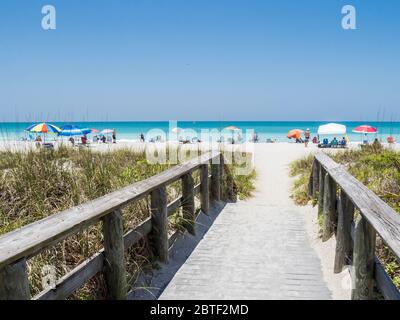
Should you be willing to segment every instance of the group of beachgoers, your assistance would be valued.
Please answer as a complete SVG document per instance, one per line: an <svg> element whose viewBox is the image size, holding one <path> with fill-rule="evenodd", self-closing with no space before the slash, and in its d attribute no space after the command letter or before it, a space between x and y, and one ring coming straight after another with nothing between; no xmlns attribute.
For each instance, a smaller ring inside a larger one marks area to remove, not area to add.
<svg viewBox="0 0 400 320"><path fill-rule="evenodd" d="M117 134L115 129L113 129L111 136L107 136L103 134L95 135L92 138L92 143L111 143L115 144L117 141ZM70 136L68 140L71 145L74 146L89 146L90 142L87 134L83 134L80 138L77 138L73 136ZM53 143L49 142L45 143L42 138L41 135L37 135L35 139L34 138L35 145L38 149L42 147L46 148L51 149L54 147Z"/></svg>

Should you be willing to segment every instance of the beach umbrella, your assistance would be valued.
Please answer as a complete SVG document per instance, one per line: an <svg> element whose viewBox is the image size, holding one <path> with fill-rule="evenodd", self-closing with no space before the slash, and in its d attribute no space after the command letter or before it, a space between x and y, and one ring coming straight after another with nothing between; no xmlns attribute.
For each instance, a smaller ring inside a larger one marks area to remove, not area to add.
<svg viewBox="0 0 400 320"><path fill-rule="evenodd" d="M71 137L72 136L80 136L88 134L92 131L91 130L87 128L82 128L72 125L67 125L62 127L60 132L59 133L60 136L67 136Z"/></svg>
<svg viewBox="0 0 400 320"><path fill-rule="evenodd" d="M234 126L229 126L223 129L225 130L234 132L235 131L240 131L240 129Z"/></svg>
<svg viewBox="0 0 400 320"><path fill-rule="evenodd" d="M364 134L373 133L377 133L378 131L377 129L371 126L367 125L362 125L360 126L359 126L354 129L353 130L354 133L366 133Z"/></svg>
<svg viewBox="0 0 400 320"><path fill-rule="evenodd" d="M44 135L44 139L45 141L45 136L47 133L51 133L58 134L61 130L60 128L52 124L47 123L43 122L45 123L33 124L24 130L24 131L35 133L43 133Z"/></svg>
<svg viewBox="0 0 400 320"><path fill-rule="evenodd" d="M333 123L328 123L330 124L322 125L318 128L318 135L345 135L347 131L346 126L341 124Z"/></svg>
<svg viewBox="0 0 400 320"><path fill-rule="evenodd" d="M298 129L294 129L290 131L289 130L287 137L290 139L300 139L302 135L303 131L303 130Z"/></svg>
<svg viewBox="0 0 400 320"><path fill-rule="evenodd" d="M26 131L36 133L58 133L62 130L60 128L54 125L47 123L41 123L37 124L34 124L25 129Z"/></svg>
<svg viewBox="0 0 400 320"><path fill-rule="evenodd" d="M105 129L100 132L103 134L111 134L115 131L112 129Z"/></svg>
<svg viewBox="0 0 400 320"><path fill-rule="evenodd" d="M365 136L367 141L367 134L370 133L377 133L378 131L377 129L371 126L367 125L362 125L360 126L359 126L354 129L353 130L354 133L360 133L362 138L364 133Z"/></svg>

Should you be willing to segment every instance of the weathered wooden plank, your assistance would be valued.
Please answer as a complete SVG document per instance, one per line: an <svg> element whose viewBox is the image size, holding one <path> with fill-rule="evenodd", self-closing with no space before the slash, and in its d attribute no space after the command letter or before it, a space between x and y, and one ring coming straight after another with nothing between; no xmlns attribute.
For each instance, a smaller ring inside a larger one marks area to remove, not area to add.
<svg viewBox="0 0 400 320"><path fill-rule="evenodd" d="M375 279L377 287L382 294L386 300L400 300L400 292L394 284L392 280L386 272L384 268L380 262L378 258L375 257Z"/></svg>
<svg viewBox="0 0 400 320"><path fill-rule="evenodd" d="M127 291L126 271L125 267L124 248L123 225L122 214L121 210L117 210L103 217L104 252L104 273L107 286L107 298L114 300L122 300L126 299Z"/></svg>
<svg viewBox="0 0 400 320"><path fill-rule="evenodd" d="M220 171L221 168L219 163L212 163L211 166L211 176L212 174L211 181L211 196L212 200L216 201L220 201L221 199L221 175Z"/></svg>
<svg viewBox="0 0 400 320"><path fill-rule="evenodd" d="M208 214L209 212L209 200L210 196L209 195L209 191L208 164L207 164L200 166L200 193L201 209L203 213Z"/></svg>
<svg viewBox="0 0 400 320"><path fill-rule="evenodd" d="M325 168L328 168L330 175L347 195L351 201L372 226L386 244L400 260L400 217L397 213L375 194L340 166L331 159L325 155L317 154L318 160Z"/></svg>
<svg viewBox="0 0 400 320"><path fill-rule="evenodd" d="M60 300L65 299L81 287L85 283L92 278L98 273L102 271L103 267L104 257L104 250L102 250L96 254L85 261L69 272L57 281L55 287L47 289L42 292L33 298L36 300Z"/></svg>
<svg viewBox="0 0 400 320"><path fill-rule="evenodd" d="M0 237L0 267L4 266L24 257L29 258L44 249L59 242L70 235L78 232L97 222L104 216L126 205L131 202L142 198L161 185L170 183L178 179L183 175L219 156L218 152L208 153L196 159L174 167L148 179L133 184L129 186L84 204L50 216L46 218L4 235Z"/></svg>
<svg viewBox="0 0 400 320"><path fill-rule="evenodd" d="M26 300L30 299L30 293L28 275L27 270L26 259L22 259L12 264L0 269L0 300Z"/></svg>
<svg viewBox="0 0 400 320"><path fill-rule="evenodd" d="M47 289L34 297L35 300L58 300L65 299L78 289L83 286L86 282L92 278L103 269L104 255L104 251L103 249L80 264L57 281L55 287ZM151 229L151 220L148 218L134 229L127 232L124 236L124 248L126 250L139 242L144 237L150 233Z"/></svg>
<svg viewBox="0 0 400 320"><path fill-rule="evenodd" d="M338 273L342 272L344 266L350 264L352 255L352 246L351 227L353 219L354 213L354 206L342 189L340 195L338 206L338 223L336 241L336 249L334 267L334 272Z"/></svg>
<svg viewBox="0 0 400 320"><path fill-rule="evenodd" d="M310 181L311 189L310 196L314 199L318 198L317 197L317 193L319 189L319 174L320 170L319 169L319 165L318 161L314 160L313 164L311 177Z"/></svg>
<svg viewBox="0 0 400 320"><path fill-rule="evenodd" d="M189 173L182 177L182 209L185 229L190 233L194 235L195 233L195 226L194 228L195 220L195 214L194 191L194 181L192 175Z"/></svg>
<svg viewBox="0 0 400 320"><path fill-rule="evenodd" d="M124 235L124 246L125 250L129 249L131 247L139 242L139 241L150 233L152 228L152 222L150 217L143 222L136 227L136 228L129 231Z"/></svg>
<svg viewBox="0 0 400 320"><path fill-rule="evenodd" d="M322 152L318 152L315 156L315 158L318 162L318 163L322 165L326 171L330 172L330 170L336 169L341 167L341 165L337 163L331 158L326 154Z"/></svg>
<svg viewBox="0 0 400 320"><path fill-rule="evenodd" d="M168 217L175 213L177 209L181 206L182 200L181 196L180 198L178 198L169 203L167 207L167 213Z"/></svg>
<svg viewBox="0 0 400 320"><path fill-rule="evenodd" d="M324 200L325 177L326 173L325 174L325 169L320 164L319 168L319 172L318 176L319 178L318 187L319 185L318 192L318 215L319 217L323 216Z"/></svg>
<svg viewBox="0 0 400 320"><path fill-rule="evenodd" d="M322 240L326 241L333 235L334 231L335 224L336 208L336 183L330 178L329 173L326 173L324 180L324 185L323 208L323 217L324 217L323 221Z"/></svg>
<svg viewBox="0 0 400 320"><path fill-rule="evenodd" d="M152 246L155 254L161 262L168 263L168 232L167 193L165 185L158 188L160 189L154 190L151 194L151 200L152 230L150 236Z"/></svg>
<svg viewBox="0 0 400 320"><path fill-rule="evenodd" d="M354 277L354 287L352 290L352 300L367 300L373 298L374 277L375 255L375 248L376 234L373 228L363 216L359 215L357 218L355 225L355 236L353 257Z"/></svg>

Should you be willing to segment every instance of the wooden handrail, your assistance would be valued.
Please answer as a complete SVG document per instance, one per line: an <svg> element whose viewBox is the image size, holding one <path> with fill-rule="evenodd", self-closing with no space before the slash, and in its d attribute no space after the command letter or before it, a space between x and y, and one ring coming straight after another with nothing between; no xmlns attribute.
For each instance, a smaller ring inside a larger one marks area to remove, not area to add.
<svg viewBox="0 0 400 320"><path fill-rule="evenodd" d="M324 241L329 239L336 228L336 234L337 244L335 262L335 272L340 273L345 264L353 263L353 284L352 295L353 299L368 299L372 297L374 282L387 299L400 299L400 293L383 269L375 255L375 238L377 233L398 259L400 259L400 215L363 184L355 178L341 165L337 163L324 153L320 152L315 155L309 186L309 196L318 200L319 209L318 214L323 216L322 233ZM355 211L360 214L355 218Z"/></svg>
<svg viewBox="0 0 400 320"><path fill-rule="evenodd" d="M57 282L56 288L48 289L34 298L39 299L64 299L100 271L104 271L110 299L120 299L126 296L125 270L123 252L147 235L151 233L152 245L157 256L164 262L168 261L167 217L173 213L177 208L183 205L190 209L190 219L194 218L193 196L200 192L202 201L202 208L208 211L208 188L210 176L212 189L221 188L222 184L220 180L221 176L218 169L218 176L208 175L208 165L221 167L222 155L218 152L210 152L188 162L173 167L159 174L116 191L89 202L53 215L6 234L0 237L0 299L29 299L28 280L25 260L56 244L68 237L85 229L103 219L103 230L105 241L105 248L81 264ZM141 199L149 195L152 199L152 216L136 228L123 235L121 227L122 220L121 209L128 204ZM183 180L183 195L167 205L165 198L165 186L179 179ZM194 170L201 170L201 184L194 186L191 175ZM193 226L189 223L186 228L191 232L195 232ZM104 269L106 259L109 267ZM220 200L214 196L211 200Z"/></svg>

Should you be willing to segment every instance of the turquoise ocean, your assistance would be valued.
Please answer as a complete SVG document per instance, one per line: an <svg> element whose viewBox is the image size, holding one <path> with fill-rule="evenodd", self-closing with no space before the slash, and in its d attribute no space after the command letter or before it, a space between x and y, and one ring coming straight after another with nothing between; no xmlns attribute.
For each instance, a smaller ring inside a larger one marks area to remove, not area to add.
<svg viewBox="0 0 400 320"><path fill-rule="evenodd" d="M142 132L146 137L150 137L149 131L156 129L162 130L167 133L171 127L178 127L182 129L192 129L192 136L194 131L200 137L201 130L222 130L229 126L235 126L242 130L243 137L247 130L252 130L257 133L261 142L265 142L268 139L272 139L278 142L289 142L286 136L289 130L294 129L300 129L305 130L310 128L312 137L316 135L319 126L329 122L307 121L294 122L274 121L180 121L171 124L167 121L163 122L159 121L155 122L146 121L138 122L132 121L120 122L50 122L60 127L67 124L72 124L86 128L94 128L99 130L108 129L115 129L117 133L117 139L122 140L138 140ZM378 129L378 134L370 134L368 138L372 140L376 137L385 141L388 136L394 136L396 141L400 141L400 122L337 122L347 126L347 135L351 141L357 142L362 140L361 134L352 133L352 129L363 124L370 124ZM4 122L0 124L0 140L20 140L26 136L25 128L32 124L27 122ZM185 131L179 135L185 137Z"/></svg>

